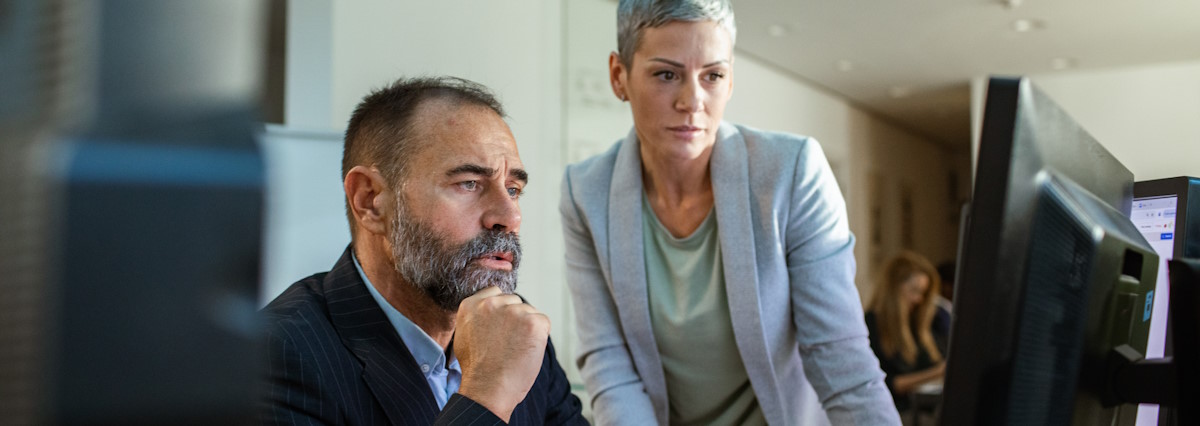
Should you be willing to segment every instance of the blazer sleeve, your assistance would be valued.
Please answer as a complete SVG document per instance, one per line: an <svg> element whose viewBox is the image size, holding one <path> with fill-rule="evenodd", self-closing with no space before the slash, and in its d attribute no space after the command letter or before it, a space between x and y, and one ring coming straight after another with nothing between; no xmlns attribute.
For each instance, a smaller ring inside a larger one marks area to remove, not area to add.
<svg viewBox="0 0 1200 426"><path fill-rule="evenodd" d="M542 373L543 379L536 384L544 389L546 403L545 416L540 423L547 425L588 425L587 421L583 418L581 402L571 391L570 384L565 373L557 361L556 352L552 342L548 341L546 354L543 361Z"/></svg>
<svg viewBox="0 0 1200 426"><path fill-rule="evenodd" d="M451 395L443 409L439 414L434 424L436 426L469 425L475 426L480 425L502 426L507 424L485 407L465 396L456 393Z"/></svg>
<svg viewBox="0 0 1200 426"><path fill-rule="evenodd" d="M267 347L269 366L263 393L263 406L259 413L260 424L269 425L330 425L344 423L339 417L337 408L324 394L318 364L305 355L322 349L311 343L314 340L303 334L305 331L288 322L268 332Z"/></svg>
<svg viewBox="0 0 1200 426"><path fill-rule="evenodd" d="M653 405L636 370L623 334L615 301L602 271L593 238L575 198L571 180L572 167L568 167L563 180L560 204L564 235L568 285L572 295L580 344L576 361L590 396L595 423L599 425L620 424L655 424L656 420Z"/></svg>
<svg viewBox="0 0 1200 426"><path fill-rule="evenodd" d="M884 382L884 375L870 347L861 304L854 282L855 262L853 255L854 238L849 229L844 201L823 153L815 141L808 139L800 150L793 179L785 242L793 314L804 371L833 424L844 425L900 424L900 420Z"/></svg>

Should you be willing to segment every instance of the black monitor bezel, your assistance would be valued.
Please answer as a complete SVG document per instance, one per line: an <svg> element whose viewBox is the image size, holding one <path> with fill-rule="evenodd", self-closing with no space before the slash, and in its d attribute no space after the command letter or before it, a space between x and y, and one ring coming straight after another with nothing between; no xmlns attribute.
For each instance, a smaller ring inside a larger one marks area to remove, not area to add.
<svg viewBox="0 0 1200 426"><path fill-rule="evenodd" d="M987 93L973 196L959 254L960 266L955 282L954 321L947 365L942 424L973 424L983 419L1003 422L1003 407L1007 398L1015 342L1012 324L1017 323L1023 292L1020 285L1026 266L1024 255L1029 246L1034 194L1032 182L1026 178L1049 166L1063 176L1080 183L1105 203L1129 217L1133 195L1133 174L1049 98L1034 88L1028 79L995 77L990 80ZM986 337L957 331L964 328L974 330L988 330Z"/></svg>
<svg viewBox="0 0 1200 426"><path fill-rule="evenodd" d="M1156 197L1171 196L1177 196L1177 211L1183 214L1177 213L1175 228L1175 238L1173 250L1174 257L1195 258L1200 257L1200 178L1185 176L1176 177L1136 182L1134 186L1134 200Z"/></svg>

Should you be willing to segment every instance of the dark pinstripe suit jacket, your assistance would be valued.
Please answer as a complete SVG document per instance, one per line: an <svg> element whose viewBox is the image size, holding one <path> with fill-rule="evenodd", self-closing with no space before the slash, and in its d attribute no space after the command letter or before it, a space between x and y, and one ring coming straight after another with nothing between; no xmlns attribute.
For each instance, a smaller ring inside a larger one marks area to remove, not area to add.
<svg viewBox="0 0 1200 426"><path fill-rule="evenodd" d="M266 424L327 424L350 425L405 424L504 424L482 405L458 394L453 395L440 413L430 389L414 358L366 288L355 267L348 248L330 272L314 275L294 284L263 309L268 325L269 370L262 400L261 421ZM548 344L540 373L524 401L515 408L510 419L511 424L587 424L581 415L581 402L571 393L565 374L557 362L552 344Z"/></svg>

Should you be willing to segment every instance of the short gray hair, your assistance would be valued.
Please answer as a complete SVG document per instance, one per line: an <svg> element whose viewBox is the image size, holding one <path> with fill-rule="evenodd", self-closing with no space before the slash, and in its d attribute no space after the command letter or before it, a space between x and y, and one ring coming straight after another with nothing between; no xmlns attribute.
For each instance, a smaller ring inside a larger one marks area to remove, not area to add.
<svg viewBox="0 0 1200 426"><path fill-rule="evenodd" d="M643 31L647 28L656 28L674 21L696 22L705 21L714 21L727 30L732 44L736 43L736 29L733 10L730 0L620 0L617 15L618 39L618 55L623 65L627 68L631 65L633 56L640 43Z"/></svg>

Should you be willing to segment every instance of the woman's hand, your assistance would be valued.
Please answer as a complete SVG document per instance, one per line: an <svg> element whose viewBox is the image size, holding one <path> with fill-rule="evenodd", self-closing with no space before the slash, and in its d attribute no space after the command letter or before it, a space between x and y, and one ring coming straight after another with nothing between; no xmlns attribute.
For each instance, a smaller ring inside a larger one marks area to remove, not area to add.
<svg viewBox="0 0 1200 426"><path fill-rule="evenodd" d="M894 377L892 382L894 391L898 394L905 394L910 393L923 384L943 378L945 373L945 361L942 361L927 369Z"/></svg>

